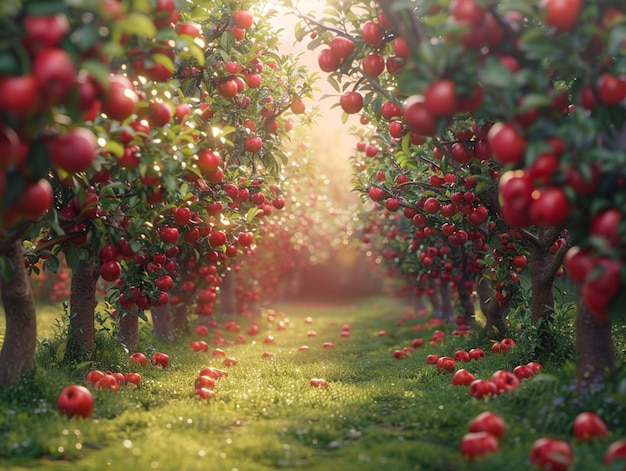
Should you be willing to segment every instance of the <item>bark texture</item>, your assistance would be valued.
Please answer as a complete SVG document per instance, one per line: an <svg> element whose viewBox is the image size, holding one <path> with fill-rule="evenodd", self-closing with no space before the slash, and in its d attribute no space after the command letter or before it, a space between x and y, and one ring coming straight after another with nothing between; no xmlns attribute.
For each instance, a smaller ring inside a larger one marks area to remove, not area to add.
<svg viewBox="0 0 626 471"><path fill-rule="evenodd" d="M616 353L611 333L611 326L609 322L604 323L597 320L588 309L582 297L580 287L577 291L577 312L575 324L576 335L575 339L576 371L578 386L583 389L591 382L598 380L615 370Z"/></svg>
<svg viewBox="0 0 626 471"><path fill-rule="evenodd" d="M126 310L119 320L120 336L120 342L130 351L136 351L139 339L139 322L138 309L135 305L132 309Z"/></svg>
<svg viewBox="0 0 626 471"><path fill-rule="evenodd" d="M95 309L97 305L96 294L96 288L99 275L98 266L94 261L86 260L81 260L76 268L72 273L71 282L70 307L70 321L67 354L69 359L80 361L91 358L95 350Z"/></svg>
<svg viewBox="0 0 626 471"><path fill-rule="evenodd" d="M472 298L472 294L470 290L466 284L466 282L470 281L468 277L464 276L458 285L457 291L458 291L459 302L462 309L463 315L463 325L469 328L473 328L475 317L475 308L474 303Z"/></svg>
<svg viewBox="0 0 626 471"><path fill-rule="evenodd" d="M173 327L170 304L169 303L162 306L155 306L150 309L155 337L160 340L173 341L177 338Z"/></svg>
<svg viewBox="0 0 626 471"><path fill-rule="evenodd" d="M448 282L442 280L439 289L440 294L441 298L441 309L442 319L446 322L453 322L453 314L451 294L450 288Z"/></svg>
<svg viewBox="0 0 626 471"><path fill-rule="evenodd" d="M24 263L22 244L20 240L13 241L8 238L6 233L0 232L0 253L13 268L13 277L9 280L5 280L0 277L0 293L5 312L6 324L5 338L0 353L0 387L6 388L15 384L23 374L35 368L36 336L36 307Z"/></svg>
<svg viewBox="0 0 626 471"><path fill-rule="evenodd" d="M484 330L487 335L494 335L498 338L503 338L507 331L507 327L504 321L504 310L500 305L495 297L495 291L490 282L484 279L479 281L477 287L477 291L482 312L486 319L486 323Z"/></svg>

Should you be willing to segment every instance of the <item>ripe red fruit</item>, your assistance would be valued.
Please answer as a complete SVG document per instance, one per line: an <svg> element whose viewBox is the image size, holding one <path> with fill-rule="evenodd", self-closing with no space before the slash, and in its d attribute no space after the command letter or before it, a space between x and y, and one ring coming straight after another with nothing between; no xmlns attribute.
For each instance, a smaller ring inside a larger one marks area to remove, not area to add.
<svg viewBox="0 0 626 471"><path fill-rule="evenodd" d="M425 200L423 210L424 208L424 211L430 214L435 214L440 211L441 206L440 201L433 197L430 197Z"/></svg>
<svg viewBox="0 0 626 471"><path fill-rule="evenodd" d="M138 373L133 373L135 372L131 373L123 374L124 382L130 384L134 384L135 386L139 386L141 382L141 375Z"/></svg>
<svg viewBox="0 0 626 471"><path fill-rule="evenodd" d="M474 0L453 0L450 5L450 12L457 21L461 23L470 24L476 26L480 25L484 20L487 11Z"/></svg>
<svg viewBox="0 0 626 471"><path fill-rule="evenodd" d="M474 360L480 360L485 358L485 352L480 348L475 348L473 349L472 349L468 352L471 359Z"/></svg>
<svg viewBox="0 0 626 471"><path fill-rule="evenodd" d="M164 102L154 102L150 102L148 109L148 122L153 126L158 127L162 127L169 123L172 117L172 112L169 104Z"/></svg>
<svg viewBox="0 0 626 471"><path fill-rule="evenodd" d="M384 71L385 67L385 60L380 54L376 53L370 53L363 58L361 66L364 74L370 77L377 77Z"/></svg>
<svg viewBox="0 0 626 471"><path fill-rule="evenodd" d="M530 378L535 374L531 366L527 365L517 365L513 370L513 374L521 381Z"/></svg>
<svg viewBox="0 0 626 471"><path fill-rule="evenodd" d="M596 86L597 95L601 103L608 105L619 105L626 97L626 80L617 77L608 73L604 73L597 79Z"/></svg>
<svg viewBox="0 0 626 471"><path fill-rule="evenodd" d="M380 188L376 187L371 187L368 192L370 198L374 201L380 201L384 199L386 195L384 191Z"/></svg>
<svg viewBox="0 0 626 471"><path fill-rule="evenodd" d="M465 434L461 440L460 448L462 456L466 459L473 459L487 454L499 452L499 444L496 437L486 432L471 432L466 434Z"/></svg>
<svg viewBox="0 0 626 471"><path fill-rule="evenodd" d="M343 111L349 114L355 114L361 111L363 104L363 99L362 95L358 92L354 91L350 91L343 94L340 98L340 105Z"/></svg>
<svg viewBox="0 0 626 471"><path fill-rule="evenodd" d="M409 130L421 136L431 136L435 134L436 120L434 115L428 110L425 99L422 95L413 95L404 102L402 111L403 117Z"/></svg>
<svg viewBox="0 0 626 471"><path fill-rule="evenodd" d="M233 78L227 78L220 81L217 86L217 90L219 95L225 98L229 99L234 97L238 92L238 86L237 81Z"/></svg>
<svg viewBox="0 0 626 471"><path fill-rule="evenodd" d="M108 261L102 264L99 269L100 275L104 280L108 282L112 282L116 281L120 278L122 269L120 263L112 260L113 261Z"/></svg>
<svg viewBox="0 0 626 471"><path fill-rule="evenodd" d="M281 197L277 197L272 200L272 206L277 209L280 209L284 208L285 204L285 202L283 198Z"/></svg>
<svg viewBox="0 0 626 471"><path fill-rule="evenodd" d="M120 384L116 376L112 374L107 373L95 383L96 388L101 389L107 389L113 392L117 392L119 388Z"/></svg>
<svg viewBox="0 0 626 471"><path fill-rule="evenodd" d="M494 156L498 160L504 163L510 163L515 165L520 163L524 157L527 145L527 140L513 125L504 123L496 123L489 131L487 139Z"/></svg>
<svg viewBox="0 0 626 471"><path fill-rule="evenodd" d="M86 387L79 385L70 385L62 390L57 399L57 408L59 412L66 415L70 418L76 416L84 418L89 417L93 409L94 403L93 397L90 391Z"/></svg>
<svg viewBox="0 0 626 471"><path fill-rule="evenodd" d="M490 411L486 411L481 413L470 421L468 428L469 432L486 432L498 438L504 436L506 429L506 425L503 419L498 415Z"/></svg>
<svg viewBox="0 0 626 471"><path fill-rule="evenodd" d="M330 42L330 49L335 56L341 59L344 59L351 55L355 48L354 42L350 39L343 36L337 36Z"/></svg>
<svg viewBox="0 0 626 471"><path fill-rule="evenodd" d="M130 354L129 361L132 362L137 363L142 367L146 365L147 363L147 359L145 355L142 353L138 352L131 355Z"/></svg>
<svg viewBox="0 0 626 471"><path fill-rule="evenodd" d="M133 114L137 108L139 99L135 92L132 84L127 78L122 75L111 75L109 79L109 91L103 102L103 112L111 119L119 121L123 121Z"/></svg>
<svg viewBox="0 0 626 471"><path fill-rule="evenodd" d="M58 167L69 173L74 173L84 171L92 165L95 159L96 151L98 147L95 135L89 130L85 128L75 128L61 136L48 142L48 148L53 164Z"/></svg>
<svg viewBox="0 0 626 471"><path fill-rule="evenodd" d="M616 460L626 460L626 440L619 440L614 442L610 445L606 451L604 458L604 465L609 466Z"/></svg>
<svg viewBox="0 0 626 471"><path fill-rule="evenodd" d="M38 83L33 74L26 75L13 77L14 76L0 77L0 112L15 116L21 118L28 116L35 112L38 99Z"/></svg>
<svg viewBox="0 0 626 471"><path fill-rule="evenodd" d="M200 149L197 154L197 160L196 164L202 173L212 172L217 170L217 169L221 163L221 157L218 152L211 149Z"/></svg>
<svg viewBox="0 0 626 471"><path fill-rule="evenodd" d="M595 266L595 262L587 251L583 251L577 245L569 249L566 254L563 262L569 276L575 283L582 283L586 280L587 276Z"/></svg>
<svg viewBox="0 0 626 471"><path fill-rule="evenodd" d="M482 399L487 396L490 396L498 394L498 388L494 382L487 380L477 379L470 384L470 388L469 392L471 396L477 399Z"/></svg>
<svg viewBox="0 0 626 471"><path fill-rule="evenodd" d="M225 245L227 237L225 232L218 230L213 230L209 236L209 242L211 247L214 248L219 247Z"/></svg>
<svg viewBox="0 0 626 471"><path fill-rule="evenodd" d="M34 76L38 83L40 96L43 100L45 104L56 104L63 103L72 87L75 83L77 79L77 73L72 59L66 51L62 49L47 49L38 54L33 61L32 70Z"/></svg>
<svg viewBox="0 0 626 471"><path fill-rule="evenodd" d="M321 70L328 73L336 71L339 67L341 63L341 59L334 54L330 48L321 50L318 56L318 64Z"/></svg>
<svg viewBox="0 0 626 471"><path fill-rule="evenodd" d="M533 443L530 453L530 460L531 464L538 467L543 470L560 471L566 471L572 463L573 459L573 455L571 447L567 441L549 438L540 438Z"/></svg>
<svg viewBox="0 0 626 471"><path fill-rule="evenodd" d="M379 45L382 41L383 36L382 31L380 24L370 20L363 24L361 31L362 38L365 43L366 44L374 47Z"/></svg>
<svg viewBox="0 0 626 471"><path fill-rule="evenodd" d="M545 4L546 24L560 32L565 32L573 30L577 24L582 6L582 0L546 0Z"/></svg>
<svg viewBox="0 0 626 471"><path fill-rule="evenodd" d="M454 81L450 79L441 79L429 85L424 92L424 95L426 106L429 112L436 116L452 116L456 111L458 107L458 99L456 95Z"/></svg>
<svg viewBox="0 0 626 471"><path fill-rule="evenodd" d="M585 441L594 438L600 438L606 436L608 432L608 428L606 424L598 415L593 412L581 412L575 419L573 425L573 433L577 441Z"/></svg>
<svg viewBox="0 0 626 471"><path fill-rule="evenodd" d="M262 149L263 145L263 143L262 139L258 136L251 136L253 137L249 137L244 140L244 149L248 152L249 152L253 153L258 152Z"/></svg>
<svg viewBox="0 0 626 471"><path fill-rule="evenodd" d="M166 353L156 352L152 355L151 359L151 363L156 366L160 366L165 369L168 366L169 362L169 357Z"/></svg>
<svg viewBox="0 0 626 471"><path fill-rule="evenodd" d="M179 232L177 228L169 227L161 230L161 238L165 244L176 245L179 240Z"/></svg>
<svg viewBox="0 0 626 471"><path fill-rule="evenodd" d="M21 194L12 206L16 213L27 219L37 219L50 209L53 199L53 189L47 179L42 179L36 182L27 182L25 187Z"/></svg>
<svg viewBox="0 0 626 471"><path fill-rule="evenodd" d="M458 369L455 373L452 379L452 384L455 386L469 386L472 382L476 380L475 376L470 372L464 369Z"/></svg>
<svg viewBox="0 0 626 471"><path fill-rule="evenodd" d="M233 12L233 21L236 27L244 30L249 28L253 25L254 21L254 16L252 12L247 10L242 10Z"/></svg>
<svg viewBox="0 0 626 471"><path fill-rule="evenodd" d="M456 367L456 363L453 358L445 356L444 357L440 357L437 361L436 365L438 370L441 371L445 371L450 372L454 371Z"/></svg>
<svg viewBox="0 0 626 471"><path fill-rule="evenodd" d="M530 205L529 212L530 218L533 223L539 227L559 227L563 225L569 214L569 203L566 194L561 188L554 187L550 187L545 189L539 190L538 195L533 192L533 198Z"/></svg>
<svg viewBox="0 0 626 471"><path fill-rule="evenodd" d="M312 378L310 381L310 385L311 387L320 388L328 388L328 381L322 378Z"/></svg>
<svg viewBox="0 0 626 471"><path fill-rule="evenodd" d="M455 361L466 362L470 362L471 358L468 352L464 350L458 350L454 353L453 357Z"/></svg>
<svg viewBox="0 0 626 471"><path fill-rule="evenodd" d="M497 388L500 393L504 392L508 392L517 389L519 386L519 379L512 372L505 370L499 370L494 372L490 380L495 384Z"/></svg>
<svg viewBox="0 0 626 471"><path fill-rule="evenodd" d="M62 39L70 30L70 26L65 14L60 13L53 15L29 15L24 18L22 23L26 33L23 40L24 44L31 54L35 55L46 49L56 48L60 43Z"/></svg>
<svg viewBox="0 0 626 471"><path fill-rule="evenodd" d="M252 245L254 238L253 234L250 232L243 232L238 235L238 243L242 246L246 247Z"/></svg>

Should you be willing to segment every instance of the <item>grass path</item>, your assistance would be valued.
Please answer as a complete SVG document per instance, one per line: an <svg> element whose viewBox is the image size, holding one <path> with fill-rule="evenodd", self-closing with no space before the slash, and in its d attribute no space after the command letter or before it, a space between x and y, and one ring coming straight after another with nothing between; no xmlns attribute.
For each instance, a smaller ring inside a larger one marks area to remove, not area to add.
<svg viewBox="0 0 626 471"><path fill-rule="evenodd" d="M529 470L528 451L533 440L543 435L556 436L570 440L571 421L578 410L592 408L611 422L612 436L592 443L575 445L576 470L597 469L607 445L617 438L625 438L624 405L608 400L606 390L590 397L579 397L567 387L573 370L545 365L547 373L523 383L517 391L483 401L470 398L466 387L452 387L450 374L441 374L424 360L429 353L451 356L456 349L476 347L476 339L447 336L442 345L428 347L432 330L416 330L424 320L389 299L371 299L359 304L342 306L282 305L258 318L259 334L249 335L246 331L253 319L241 319L241 332L228 331L223 322L205 338L210 344L209 352L191 352L186 339L171 345L147 344L141 348L148 356L156 350L168 353L172 360L166 371L150 366L137 370L143 377L141 388L122 387L117 394L99 390L94 391L96 403L91 419L67 420L54 411L57 392L71 382L84 383L85 371L63 372L41 371L22 394L2 393L0 402L0 469L147 470L258 471L280 469L326 470L502 470ZM499 453L473 463L461 458L458 445L470 419L486 409L502 414L509 427ZM509 369L527 361L523 346L505 355L488 354L486 359L465 366L480 378L488 378L496 369ZM227 369L230 375L216 382L216 397L207 401L193 397L196 373L206 365ZM424 338L426 346L412 352L405 360L395 360L393 351L410 345L415 337ZM216 345L238 361L236 366L223 367L224 357L210 355ZM310 387L311 378L326 378L328 389ZM350 337L340 337L343 325L351 326ZM134 368L126 363L119 368L125 373ZM273 344L263 341L268 333L274 337ZM215 344L214 336L222 337L227 343ZM274 355L263 359L264 351ZM335 348L323 347L329 341Z"/></svg>

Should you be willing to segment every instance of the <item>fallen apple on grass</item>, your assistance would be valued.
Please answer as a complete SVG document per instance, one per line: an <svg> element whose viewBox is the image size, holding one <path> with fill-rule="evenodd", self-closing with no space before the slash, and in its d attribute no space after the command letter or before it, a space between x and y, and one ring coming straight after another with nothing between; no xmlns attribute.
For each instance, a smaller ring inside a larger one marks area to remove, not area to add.
<svg viewBox="0 0 626 471"><path fill-rule="evenodd" d="M495 453L499 451L499 444L497 438L493 435L487 432L469 432L462 437L460 447L462 456L466 459L472 459L483 456L487 454Z"/></svg>
<svg viewBox="0 0 626 471"><path fill-rule="evenodd" d="M63 414L70 418L75 417L79 417L86 418L90 416L94 405L94 400L91 392L85 387L81 385L71 385L64 388L60 393L57 399L57 410Z"/></svg>
<svg viewBox="0 0 626 471"><path fill-rule="evenodd" d="M328 388L328 381L322 378L312 378L310 381L310 385L311 387L320 388Z"/></svg>

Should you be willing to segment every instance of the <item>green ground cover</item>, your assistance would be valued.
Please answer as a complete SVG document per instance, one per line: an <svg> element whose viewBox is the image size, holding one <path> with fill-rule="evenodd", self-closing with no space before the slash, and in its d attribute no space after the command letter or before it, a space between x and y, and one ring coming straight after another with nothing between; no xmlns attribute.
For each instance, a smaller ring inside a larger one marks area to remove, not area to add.
<svg viewBox="0 0 626 471"><path fill-rule="evenodd" d="M559 328L559 349L543 359L544 373L522 383L518 390L481 401L471 398L466 387L452 387L451 374L443 374L425 361L427 354L452 355L458 348L490 347L490 339L449 336L452 327L443 328L448 334L441 345L427 346L434 328L416 330L424 320L396 301L378 298L344 306L284 305L263 312L262 317L238 319L242 332L229 331L220 319L218 334L234 344L217 345L237 361L237 366L223 367L224 357L213 357L215 328L205 339L211 345L208 352L193 352L188 345L194 334L170 344L156 343L148 333L149 325L145 324L139 348L148 356L157 350L170 354L171 362L168 369L131 367L127 354L105 335L100 335L98 363L65 366L56 359L63 337L51 326L59 307L41 311L41 340L36 374L12 390L0 392L0 469L100 469L257 471L274 469L339 470L502 470L530 470L528 455L532 441L543 436L564 438L573 444L576 470L600 469L606 446L618 439L626 439L626 375L623 370L605 384L596 385L583 395L573 389L574 366L571 362L571 340L566 320ZM118 393L93 389L96 404L90 419L67 419L56 412L56 398L62 387L73 383L84 384L87 371L92 368L140 372L143 378L140 388L123 386ZM509 427L497 453L475 461L466 461L459 452L459 443L470 419L486 409L502 415ZM515 350L499 355L488 353L485 360L458 365L485 379L498 369L510 369L531 360L532 337L520 331ZM579 412L592 409L605 419L611 431L607 438L576 444L571 434L572 421ZM216 381L216 397L207 401L194 398L194 382L200 368L214 366L229 370L229 376ZM392 352L409 345L420 336L427 345L412 352L406 359L396 360ZM310 387L310 378L326 378L328 389ZM251 322L258 322L260 333L249 336L246 331ZM339 336L345 323L353 328L349 337ZM275 337L273 344L263 341L268 333ZM245 343L235 342L236 335L245 335ZM262 358L262 352L273 352L272 358ZM335 348L323 348L325 342L332 342ZM309 351L298 350L305 344Z"/></svg>

